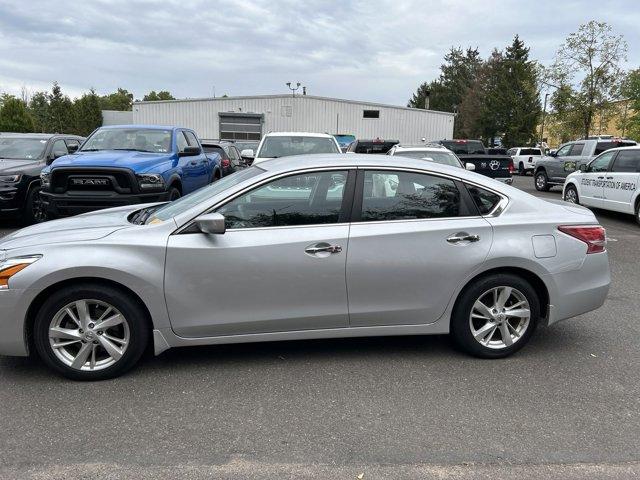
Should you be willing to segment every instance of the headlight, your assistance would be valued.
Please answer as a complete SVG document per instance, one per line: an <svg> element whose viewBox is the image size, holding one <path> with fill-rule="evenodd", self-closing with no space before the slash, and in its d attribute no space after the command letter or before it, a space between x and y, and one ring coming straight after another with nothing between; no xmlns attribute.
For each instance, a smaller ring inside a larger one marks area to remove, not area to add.
<svg viewBox="0 0 640 480"><path fill-rule="evenodd" d="M136 176L138 180L139 187L142 189L164 189L165 185L163 177L159 174L140 174Z"/></svg>
<svg viewBox="0 0 640 480"><path fill-rule="evenodd" d="M20 180L22 176L21 174L15 174L11 175L0 175L0 182L5 183L18 183Z"/></svg>
<svg viewBox="0 0 640 480"><path fill-rule="evenodd" d="M41 189L45 189L49 188L50 184L50 173L46 172L42 172L40 175L41 185Z"/></svg>
<svg viewBox="0 0 640 480"><path fill-rule="evenodd" d="M11 277L27 267L41 258L43 255L34 255L30 256L9 258L1 262L0 263L0 290L8 288L8 282Z"/></svg>

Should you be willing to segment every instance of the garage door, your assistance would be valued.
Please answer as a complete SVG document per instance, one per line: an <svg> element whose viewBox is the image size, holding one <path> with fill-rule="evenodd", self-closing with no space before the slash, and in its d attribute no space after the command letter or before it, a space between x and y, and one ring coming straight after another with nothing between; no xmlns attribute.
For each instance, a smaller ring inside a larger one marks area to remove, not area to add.
<svg viewBox="0 0 640 480"><path fill-rule="evenodd" d="M255 113L223 113L219 113L220 139L233 140L261 140L262 123L263 115Z"/></svg>

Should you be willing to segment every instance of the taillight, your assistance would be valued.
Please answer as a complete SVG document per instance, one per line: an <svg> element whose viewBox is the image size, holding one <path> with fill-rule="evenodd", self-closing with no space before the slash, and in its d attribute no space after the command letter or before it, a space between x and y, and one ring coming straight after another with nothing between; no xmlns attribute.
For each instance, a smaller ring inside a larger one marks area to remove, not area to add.
<svg viewBox="0 0 640 480"><path fill-rule="evenodd" d="M225 158L223 158L221 162L222 167L229 167L230 165L230 160Z"/></svg>
<svg viewBox="0 0 640 480"><path fill-rule="evenodd" d="M508 169L510 174L513 174L514 170L514 167L513 160L510 160L509 163Z"/></svg>
<svg viewBox="0 0 640 480"><path fill-rule="evenodd" d="M599 225L581 225L577 226L571 225L566 226L559 226L558 230L579 240L587 244L587 254L604 252L606 249L606 233L605 228Z"/></svg>

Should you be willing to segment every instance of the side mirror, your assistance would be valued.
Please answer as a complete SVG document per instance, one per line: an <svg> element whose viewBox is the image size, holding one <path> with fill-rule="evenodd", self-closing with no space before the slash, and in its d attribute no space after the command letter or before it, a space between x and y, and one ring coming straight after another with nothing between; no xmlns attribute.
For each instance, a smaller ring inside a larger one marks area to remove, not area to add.
<svg viewBox="0 0 640 480"><path fill-rule="evenodd" d="M476 170L475 165L476 164L470 163L466 163L465 166L466 170L473 171L475 171Z"/></svg>
<svg viewBox="0 0 640 480"><path fill-rule="evenodd" d="M225 218L222 214L214 212L214 213L203 214L195 219L195 223L198 228L202 233L211 234L224 234L226 230L225 222Z"/></svg>
<svg viewBox="0 0 640 480"><path fill-rule="evenodd" d="M253 149L243 149L240 154L244 158L249 158L253 159L255 157L255 153Z"/></svg>
<svg viewBox="0 0 640 480"><path fill-rule="evenodd" d="M68 151L70 154L74 153L79 149L79 145L77 144L71 144L67 146L68 150Z"/></svg>
<svg viewBox="0 0 640 480"><path fill-rule="evenodd" d="M201 152L201 148L197 146L186 146L183 151L179 152L178 155L179 157L198 156Z"/></svg>
<svg viewBox="0 0 640 480"><path fill-rule="evenodd" d="M582 172L587 172L588 170L588 165L586 164L581 164L579 167L579 171Z"/></svg>
<svg viewBox="0 0 640 480"><path fill-rule="evenodd" d="M553 157L557 157L557 152L550 152L549 151L548 156Z"/></svg>

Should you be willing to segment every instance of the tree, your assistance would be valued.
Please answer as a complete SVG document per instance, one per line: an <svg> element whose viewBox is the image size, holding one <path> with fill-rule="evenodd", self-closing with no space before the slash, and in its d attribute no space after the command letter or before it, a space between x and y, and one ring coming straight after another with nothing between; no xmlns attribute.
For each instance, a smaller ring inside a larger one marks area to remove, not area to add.
<svg viewBox="0 0 640 480"><path fill-rule="evenodd" d="M620 63L626 59L627 45L622 36L612 34L611 26L603 22L591 21L580 26L577 32L571 33L557 51L555 61L550 70L550 79L567 91L562 93L564 102L571 106L571 115L577 115L581 122L584 137L590 134L595 114L608 107L611 101L619 97L623 77ZM552 101L552 106L558 115L559 110Z"/></svg>
<svg viewBox="0 0 640 480"><path fill-rule="evenodd" d="M126 89L118 88L116 92L100 97L100 105L102 110L109 110L128 111L132 109L133 98L133 94L127 91Z"/></svg>
<svg viewBox="0 0 640 480"><path fill-rule="evenodd" d="M47 92L40 91L33 93L28 104L28 108L34 122L34 131L46 134L48 125L49 111L48 95Z"/></svg>
<svg viewBox="0 0 640 480"><path fill-rule="evenodd" d="M171 100L175 100L175 99L171 94L170 92L166 91L161 91L157 92L153 90L147 94L143 96L143 101L152 101Z"/></svg>
<svg viewBox="0 0 640 480"><path fill-rule="evenodd" d="M537 137L537 126L541 110L538 88L537 68L535 62L529 60L529 49L516 34L511 45L507 47L504 56L504 60L501 65L499 79L496 93L499 97L497 109L500 113L500 129L503 133L503 144L508 147L534 144Z"/></svg>
<svg viewBox="0 0 640 480"><path fill-rule="evenodd" d="M69 97L63 94L61 88L57 82L53 82L51 93L48 96L48 112L47 121L45 125L48 133L72 133L76 124L73 108L73 104Z"/></svg>
<svg viewBox="0 0 640 480"><path fill-rule="evenodd" d="M622 86L622 94L623 98L628 99L628 104L624 107L626 111L619 125L628 136L635 139L640 139L640 68L628 72L626 77Z"/></svg>
<svg viewBox="0 0 640 480"><path fill-rule="evenodd" d="M24 102L17 98L10 96L3 96L2 103L2 107L0 110L0 131L11 132L19 132L28 133L34 131L34 122L30 115Z"/></svg>
<svg viewBox="0 0 640 480"><path fill-rule="evenodd" d="M100 105L100 99L93 88L88 93L84 94L79 98L74 101L75 120L76 124L73 133L83 136L87 136L94 130L102 125L102 115Z"/></svg>
<svg viewBox="0 0 640 480"><path fill-rule="evenodd" d="M465 49L459 48L452 48L444 57L445 63L440 66L441 73L438 79L420 85L408 103L408 107L419 108L425 108L426 93L429 92L430 109L451 112L458 112L463 101L468 91L475 83L477 75L482 63L478 50L470 48ZM454 130L454 136L458 136L462 126L470 122L464 118L465 114L459 113Z"/></svg>

